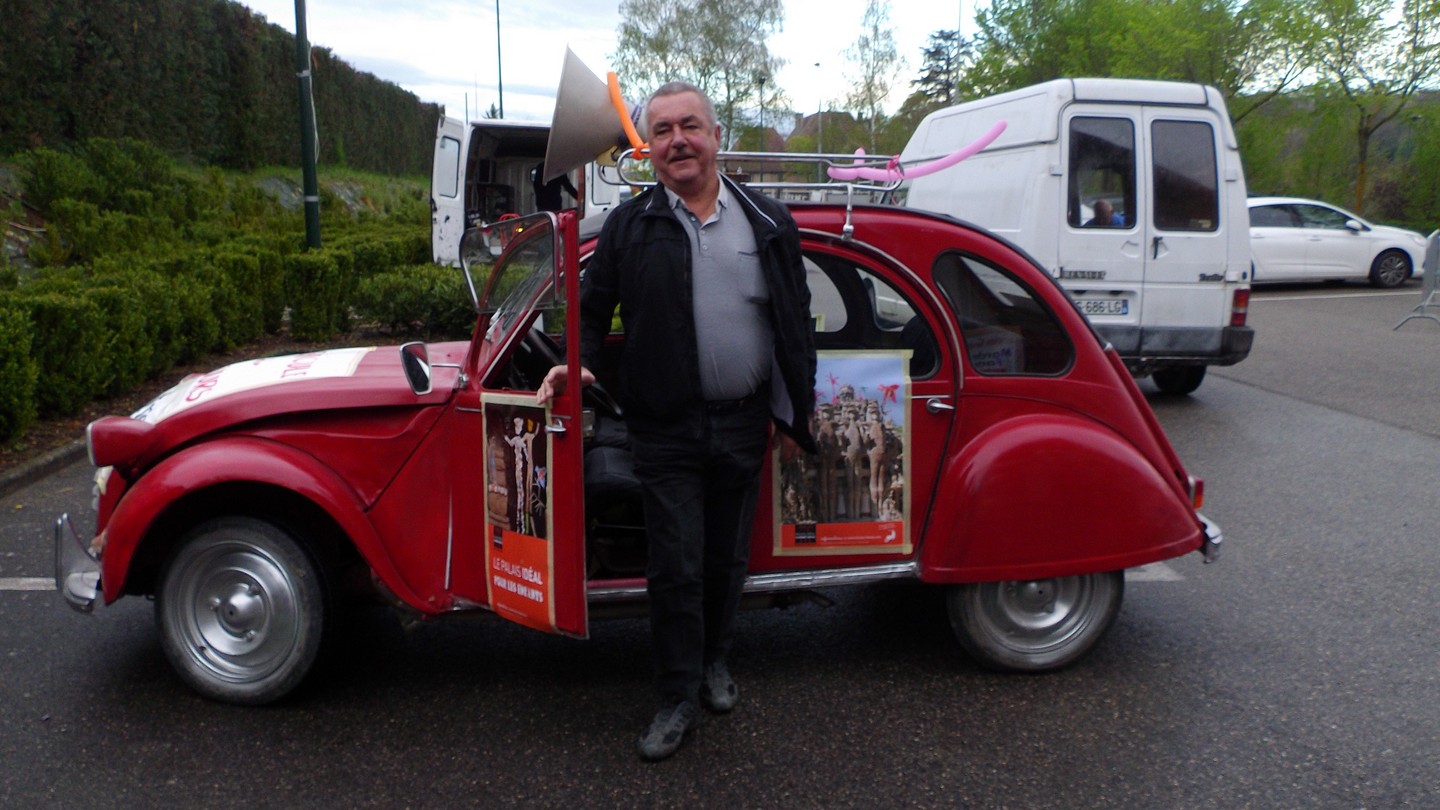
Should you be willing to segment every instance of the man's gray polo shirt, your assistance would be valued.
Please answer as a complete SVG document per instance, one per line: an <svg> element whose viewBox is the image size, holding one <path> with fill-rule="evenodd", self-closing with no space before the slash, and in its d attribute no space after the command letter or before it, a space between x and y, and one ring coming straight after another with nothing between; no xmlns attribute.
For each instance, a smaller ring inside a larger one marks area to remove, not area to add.
<svg viewBox="0 0 1440 810"><path fill-rule="evenodd" d="M666 187L668 198L679 219L687 223L692 255L694 316L703 396L708 401L740 399L753 393L771 377L774 352L774 339L769 306L770 294L764 276L752 228L738 201L721 180L715 213L702 225L680 197Z"/></svg>

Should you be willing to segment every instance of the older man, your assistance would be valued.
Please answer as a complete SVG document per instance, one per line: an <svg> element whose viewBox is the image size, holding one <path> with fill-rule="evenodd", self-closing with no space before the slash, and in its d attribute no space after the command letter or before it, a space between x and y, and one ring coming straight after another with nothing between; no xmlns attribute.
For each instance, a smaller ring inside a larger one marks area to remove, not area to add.
<svg viewBox="0 0 1440 810"><path fill-rule="evenodd" d="M701 706L720 714L734 708L739 693L727 667L733 621L748 564L749 542L771 422L813 453L809 424L814 406L815 356L806 282L796 225L784 206L722 177L716 168L721 134L712 102L696 86L677 82L660 87L643 108L658 185L611 212L585 274L581 296L582 383L590 383L617 304L625 331L618 390L629 430L636 475L642 484L648 540L647 582L661 707L639 741L640 756L653 761L673 755L696 720ZM537 397L542 402L564 387L564 366L552 368Z"/></svg>

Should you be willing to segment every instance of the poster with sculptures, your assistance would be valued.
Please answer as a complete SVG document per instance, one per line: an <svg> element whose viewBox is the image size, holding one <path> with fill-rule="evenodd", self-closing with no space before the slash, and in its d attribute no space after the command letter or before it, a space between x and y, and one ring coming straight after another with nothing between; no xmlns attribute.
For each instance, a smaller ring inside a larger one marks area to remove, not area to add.
<svg viewBox="0 0 1440 810"><path fill-rule="evenodd" d="M819 452L808 455L789 442L781 442L776 458L775 512L779 521L775 550L776 554L910 553L908 490L909 440L908 420L909 392L908 363L910 351L820 351L817 364L817 404L814 430Z"/></svg>

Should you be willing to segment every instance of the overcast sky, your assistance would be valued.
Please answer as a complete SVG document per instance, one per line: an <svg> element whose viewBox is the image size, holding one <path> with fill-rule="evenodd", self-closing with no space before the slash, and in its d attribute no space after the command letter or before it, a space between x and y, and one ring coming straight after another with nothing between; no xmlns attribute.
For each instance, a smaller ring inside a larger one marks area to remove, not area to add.
<svg viewBox="0 0 1440 810"><path fill-rule="evenodd" d="M443 104L449 116L474 118L500 98L497 89L496 0L305 0L308 34L312 45L325 47L356 68L402 86L425 101ZM504 117L549 122L566 46L569 46L601 80L610 69L619 18L619 0L498 0ZM854 71L842 55L858 36L866 0L786 0L785 29L768 41L774 54L788 61L777 80L799 110L814 111L823 100L834 104L846 95L846 71ZM974 0L894 0L889 18L899 52L908 62L886 104L892 112L910 92L909 82L917 75L922 50L933 31L960 27L966 36L973 34ZM295 28L295 0L240 0L272 22L292 32Z"/></svg>

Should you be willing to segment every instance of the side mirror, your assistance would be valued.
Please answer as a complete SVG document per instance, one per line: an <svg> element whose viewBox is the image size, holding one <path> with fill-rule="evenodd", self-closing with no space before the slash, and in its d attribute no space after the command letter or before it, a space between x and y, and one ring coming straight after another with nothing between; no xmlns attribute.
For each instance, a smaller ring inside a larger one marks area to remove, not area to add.
<svg viewBox="0 0 1440 810"><path fill-rule="evenodd" d="M1352 232L1359 233L1369 230L1369 228L1357 220L1353 219L1349 219L1344 223L1344 227Z"/></svg>
<svg viewBox="0 0 1440 810"><path fill-rule="evenodd" d="M426 395L432 391L431 369L426 345L422 342L411 342L401 345L400 350L401 363L408 383L414 393L418 396Z"/></svg>

